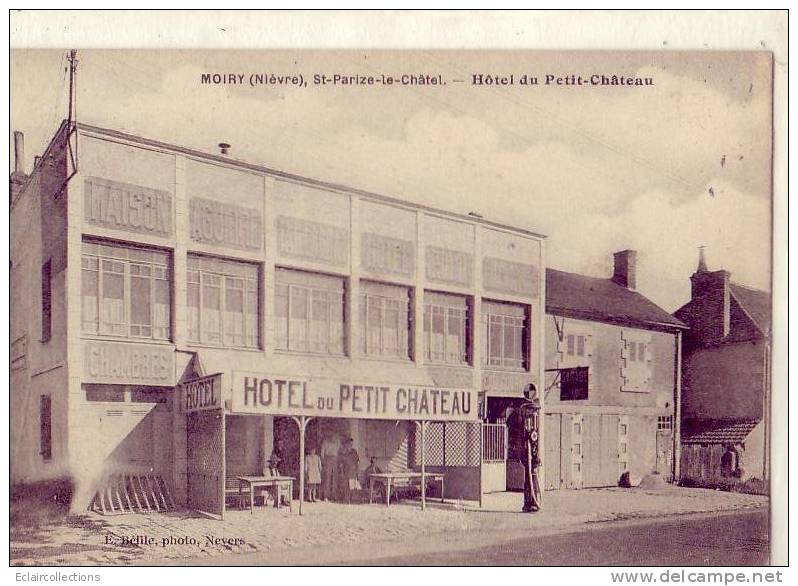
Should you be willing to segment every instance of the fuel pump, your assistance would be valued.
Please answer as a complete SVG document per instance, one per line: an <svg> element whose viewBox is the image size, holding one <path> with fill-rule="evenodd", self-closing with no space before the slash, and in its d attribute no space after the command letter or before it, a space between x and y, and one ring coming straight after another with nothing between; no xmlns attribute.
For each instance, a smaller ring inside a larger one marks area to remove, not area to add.
<svg viewBox="0 0 798 586"><path fill-rule="evenodd" d="M523 462L525 475L524 488L524 505L522 511L527 512L535 512L540 509L541 499L540 487L538 475L539 460L540 414L540 401L535 385L530 383L524 389L525 402L519 408L524 427L524 458Z"/></svg>

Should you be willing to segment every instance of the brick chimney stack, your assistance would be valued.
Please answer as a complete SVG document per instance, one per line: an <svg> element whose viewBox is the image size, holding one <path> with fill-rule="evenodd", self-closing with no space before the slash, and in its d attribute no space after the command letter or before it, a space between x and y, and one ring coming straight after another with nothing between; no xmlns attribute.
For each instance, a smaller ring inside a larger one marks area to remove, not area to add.
<svg viewBox="0 0 798 586"><path fill-rule="evenodd" d="M625 250L614 253L614 271L612 279L615 283L632 290L636 290L636 262L637 252L633 250Z"/></svg>
<svg viewBox="0 0 798 586"><path fill-rule="evenodd" d="M12 204L26 183L28 178L24 171L24 136L22 132L18 131L14 131L14 170L11 174L10 179L10 205Z"/></svg>
<svg viewBox="0 0 798 586"><path fill-rule="evenodd" d="M730 272L723 270L709 271L706 264L703 247L701 246L698 266L695 273L691 277L691 300L693 308L693 316L690 325L692 335L704 341L718 340L728 336L730 329Z"/></svg>

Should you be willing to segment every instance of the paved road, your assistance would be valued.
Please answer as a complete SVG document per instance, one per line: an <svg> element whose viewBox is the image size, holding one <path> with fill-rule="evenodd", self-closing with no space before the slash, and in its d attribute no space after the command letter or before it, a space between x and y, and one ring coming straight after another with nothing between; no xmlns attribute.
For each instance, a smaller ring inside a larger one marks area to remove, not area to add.
<svg viewBox="0 0 798 586"><path fill-rule="evenodd" d="M712 517L658 520L635 524L615 523L594 527L578 532L546 536L536 539L532 536L474 549L459 550L362 560L346 560L345 565L612 565L623 566L646 565L682 566L749 565L765 565L768 561L768 520L766 510L728 514Z"/></svg>

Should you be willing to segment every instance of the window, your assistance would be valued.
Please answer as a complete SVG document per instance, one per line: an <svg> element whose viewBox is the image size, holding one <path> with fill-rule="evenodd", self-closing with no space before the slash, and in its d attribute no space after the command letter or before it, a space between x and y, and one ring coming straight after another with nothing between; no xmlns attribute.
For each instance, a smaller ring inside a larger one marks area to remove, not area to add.
<svg viewBox="0 0 798 586"><path fill-rule="evenodd" d="M127 337L167 340L171 337L170 316L171 305L169 256L166 252L115 245L84 242L82 249L82 329L83 333Z"/></svg>
<svg viewBox="0 0 798 586"><path fill-rule="evenodd" d="M406 287L369 282L362 282L360 289L360 317L362 352L366 356L406 359L410 358L409 334L410 330L410 290Z"/></svg>
<svg viewBox="0 0 798 586"><path fill-rule="evenodd" d="M651 336L646 332L635 330L622 330L621 335L621 390L627 392L650 392L651 388L652 360L652 353Z"/></svg>
<svg viewBox="0 0 798 586"><path fill-rule="evenodd" d="M582 357L585 356L585 347L586 337L583 335L578 335L570 334L566 336L566 352L568 356L578 356Z"/></svg>
<svg viewBox="0 0 798 586"><path fill-rule="evenodd" d="M657 431L672 430L673 428L673 416L658 416L657 425Z"/></svg>
<svg viewBox="0 0 798 586"><path fill-rule="evenodd" d="M441 293L425 292L424 320L425 358L431 362L466 365L469 361L467 338L469 314L467 298L462 296Z"/></svg>
<svg viewBox="0 0 798 586"><path fill-rule="evenodd" d="M258 266L254 264L189 254L187 261L187 298L188 338L189 342L244 348L257 348L259 344Z"/></svg>
<svg viewBox="0 0 798 586"><path fill-rule="evenodd" d="M52 456L52 430L51 407L51 397L47 395L40 395L40 454L44 460L49 460Z"/></svg>
<svg viewBox="0 0 798 586"><path fill-rule="evenodd" d="M588 367L578 367L574 368L566 368L560 370L560 401L579 400L584 400L588 399L589 381L589 371Z"/></svg>
<svg viewBox="0 0 798 586"><path fill-rule="evenodd" d="M339 355L344 354L344 278L300 271L278 268L275 272L275 341L277 349L284 350Z"/></svg>
<svg viewBox="0 0 798 586"><path fill-rule="evenodd" d="M486 346L482 361L485 366L496 366L515 369L523 369L527 368L526 356L528 355L526 337L528 319L526 306L488 301L483 301L482 308L482 314L483 334Z"/></svg>
<svg viewBox="0 0 798 586"><path fill-rule="evenodd" d="M43 264L41 272L41 314L42 318L41 325L42 330L41 335L41 342L49 341L51 337L52 322L51 317L51 286L52 282L51 267L51 259Z"/></svg>

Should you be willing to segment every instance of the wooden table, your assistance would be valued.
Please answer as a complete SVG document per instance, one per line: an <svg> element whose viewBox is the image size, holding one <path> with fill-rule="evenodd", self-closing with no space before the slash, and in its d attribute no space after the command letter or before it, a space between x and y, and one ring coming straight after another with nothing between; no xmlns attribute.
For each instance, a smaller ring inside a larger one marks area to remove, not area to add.
<svg viewBox="0 0 798 586"><path fill-rule="evenodd" d="M373 493L374 485L377 481L386 487L386 505L390 506L390 501L392 485L398 482L402 482L402 484L411 483L415 483L416 480L421 481L422 477L421 472L409 471L400 471L396 472L374 473L369 475L369 503L373 503ZM441 488L441 502L444 502L444 473L425 472L424 477L440 482Z"/></svg>
<svg viewBox="0 0 798 586"><path fill-rule="evenodd" d="M239 484L239 493L243 495L244 491L244 485L248 485L248 490L250 497L250 507L251 515L254 511L254 498L256 489L264 487L276 487L275 502L275 507L279 509L280 505L280 485L288 484L289 490L289 499L291 499L293 492L293 484L294 478L286 476L238 476ZM291 507L289 500L289 509Z"/></svg>

